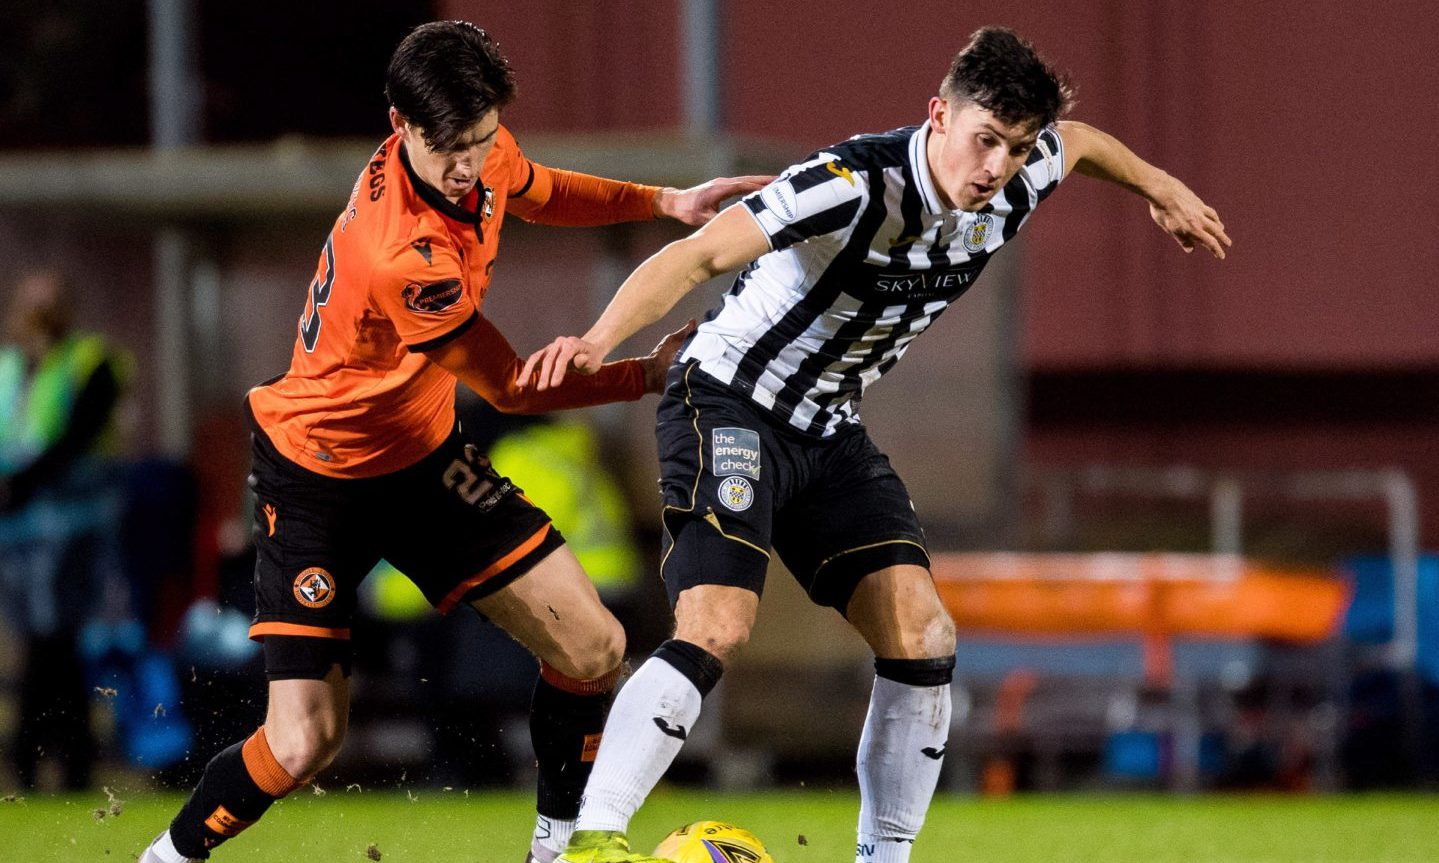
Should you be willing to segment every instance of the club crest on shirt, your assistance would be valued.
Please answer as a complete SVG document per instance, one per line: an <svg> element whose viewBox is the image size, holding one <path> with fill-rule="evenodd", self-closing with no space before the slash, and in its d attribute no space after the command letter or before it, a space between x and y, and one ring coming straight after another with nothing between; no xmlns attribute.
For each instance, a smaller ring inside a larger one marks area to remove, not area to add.
<svg viewBox="0 0 1439 863"><path fill-rule="evenodd" d="M963 233L963 246L967 252L976 253L984 249L989 239L994 222L993 217L985 212L976 215L973 223Z"/></svg>
<svg viewBox="0 0 1439 863"><path fill-rule="evenodd" d="M494 189L486 185L483 189L483 202L481 210L483 218L487 220L491 219L494 214Z"/></svg>
<svg viewBox="0 0 1439 863"><path fill-rule="evenodd" d="M401 293L407 308L416 312L433 314L441 312L453 305L459 300L463 292L463 285L459 279L446 279L442 281L426 284L415 282L408 283Z"/></svg>
<svg viewBox="0 0 1439 863"><path fill-rule="evenodd" d="M718 477L741 475L759 479L761 468L761 450L759 434L753 430L733 427L713 428L711 435L711 472Z"/></svg>
<svg viewBox="0 0 1439 863"><path fill-rule="evenodd" d="M738 512L746 510L753 504L754 498L753 488L748 480L740 476L729 476L720 481L718 493L719 502L728 509Z"/></svg>

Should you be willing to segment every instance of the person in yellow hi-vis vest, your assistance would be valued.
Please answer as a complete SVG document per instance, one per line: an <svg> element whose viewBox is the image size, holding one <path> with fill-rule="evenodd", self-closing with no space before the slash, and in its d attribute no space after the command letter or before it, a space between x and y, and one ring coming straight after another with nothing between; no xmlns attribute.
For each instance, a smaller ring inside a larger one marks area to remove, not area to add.
<svg viewBox="0 0 1439 863"><path fill-rule="evenodd" d="M23 642L18 725L13 754L21 785L33 787L41 753L58 757L67 788L87 787L93 753L83 668L78 653L78 631L100 596L98 567L106 558L120 511L119 494L104 472L102 457L113 444L112 421L126 373L126 360L97 335L72 332L69 294L58 275L36 271L18 281L6 320L5 345L0 348L0 586L7 610Z"/></svg>
<svg viewBox="0 0 1439 863"><path fill-rule="evenodd" d="M500 414L482 403L474 404L464 400L457 407L465 434L486 452L493 467L549 513L607 605L622 597L638 584L642 562L633 537L630 508L618 483L602 460L599 441L591 427L575 421ZM431 607L411 581L386 562L381 562L366 580L368 607L382 618L398 621L419 617Z"/></svg>

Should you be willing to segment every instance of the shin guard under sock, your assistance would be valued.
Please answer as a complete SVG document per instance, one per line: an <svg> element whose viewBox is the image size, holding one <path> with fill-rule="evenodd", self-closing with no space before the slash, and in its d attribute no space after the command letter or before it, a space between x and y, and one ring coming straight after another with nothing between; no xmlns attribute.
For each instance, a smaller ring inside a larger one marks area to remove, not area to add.
<svg viewBox="0 0 1439 863"><path fill-rule="evenodd" d="M287 773L271 753L263 727L247 740L225 749L210 761L199 783L171 824L169 832L175 848L187 857L199 859L207 858L211 849L231 838L258 820L274 801L284 796L301 784Z"/></svg>
<svg viewBox="0 0 1439 863"><path fill-rule="evenodd" d="M538 767L537 809L538 817L533 842L539 848L561 852L567 843L579 810L579 802L594 764L614 688L620 674L619 667L599 678L583 680L568 677L543 663L532 698L530 721L531 736Z"/></svg>

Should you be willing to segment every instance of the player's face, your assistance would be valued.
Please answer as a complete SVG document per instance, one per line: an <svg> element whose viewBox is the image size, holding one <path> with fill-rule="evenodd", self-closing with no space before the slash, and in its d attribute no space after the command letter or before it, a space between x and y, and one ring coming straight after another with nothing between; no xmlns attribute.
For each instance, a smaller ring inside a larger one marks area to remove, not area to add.
<svg viewBox="0 0 1439 863"><path fill-rule="evenodd" d="M454 148L444 151L433 150L425 142L422 130L407 121L392 108L391 113L392 128L401 136L412 166L418 176L453 202L457 202L471 191L479 180L481 169L494 143L499 123L499 111L493 108L461 136Z"/></svg>
<svg viewBox="0 0 1439 863"><path fill-rule="evenodd" d="M1024 164L1035 144L1039 130L1033 123L1014 125L1004 123L988 110L972 102L941 99L937 97L930 102L931 133L928 148L929 168L938 191L946 207L968 211L978 211L1007 183Z"/></svg>

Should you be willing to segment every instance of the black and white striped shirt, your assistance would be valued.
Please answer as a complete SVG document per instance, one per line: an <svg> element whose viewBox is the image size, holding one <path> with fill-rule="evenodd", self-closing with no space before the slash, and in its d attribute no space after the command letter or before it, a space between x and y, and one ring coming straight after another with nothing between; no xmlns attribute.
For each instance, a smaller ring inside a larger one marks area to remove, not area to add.
<svg viewBox="0 0 1439 863"><path fill-rule="evenodd" d="M859 423L858 407L865 388L894 366L911 342L972 285L991 256L1017 232L1032 210L1055 189L1063 175L1063 144L1055 127L1044 128L1025 166L978 213L945 210L929 173L926 152L929 123L884 133L863 135L818 152L742 202L768 237L772 249L740 273L719 307L711 312L680 356L680 361L697 361L704 372L745 395L788 426L827 437L846 424Z"/></svg>

